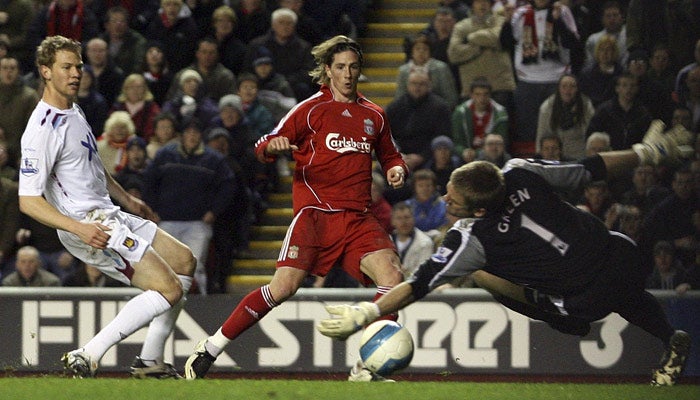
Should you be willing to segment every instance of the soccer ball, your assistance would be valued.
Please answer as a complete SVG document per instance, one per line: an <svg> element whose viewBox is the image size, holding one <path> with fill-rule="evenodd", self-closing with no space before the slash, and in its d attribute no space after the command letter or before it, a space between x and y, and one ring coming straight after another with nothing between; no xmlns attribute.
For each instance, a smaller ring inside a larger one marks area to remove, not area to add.
<svg viewBox="0 0 700 400"><path fill-rule="evenodd" d="M387 320L381 320L368 325L362 335L360 341L360 356L367 369L381 376L387 376L407 367L412 359L414 351L414 346L412 337L408 330L403 326L393 321Z"/></svg>

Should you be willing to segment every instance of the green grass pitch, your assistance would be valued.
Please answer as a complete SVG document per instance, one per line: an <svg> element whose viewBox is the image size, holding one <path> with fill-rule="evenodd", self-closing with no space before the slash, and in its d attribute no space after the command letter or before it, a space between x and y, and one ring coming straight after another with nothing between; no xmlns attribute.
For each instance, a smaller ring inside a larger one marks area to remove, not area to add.
<svg viewBox="0 0 700 400"><path fill-rule="evenodd" d="M13 400L36 400L40 399L61 400L142 400L147 399L170 400L216 400L223 399L268 400L345 399L359 400L372 399L391 400L395 399L446 400L463 399L486 400L506 399L521 400L574 399L589 400L606 399L617 400L700 400L700 385L680 385L673 387L656 388L640 384L521 383L428 382L366 383L353 383L342 381L262 379L208 379L195 381L149 380L102 378L81 380L57 377L8 377L0 379L0 399Z"/></svg>

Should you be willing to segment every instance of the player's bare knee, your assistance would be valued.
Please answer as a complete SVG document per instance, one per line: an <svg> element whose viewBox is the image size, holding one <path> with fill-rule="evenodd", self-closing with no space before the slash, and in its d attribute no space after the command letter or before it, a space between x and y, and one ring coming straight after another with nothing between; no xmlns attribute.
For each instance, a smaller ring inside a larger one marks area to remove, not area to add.
<svg viewBox="0 0 700 400"><path fill-rule="evenodd" d="M394 251L388 250L383 250L368 256L361 262L361 270L372 278L376 285L394 287L403 281L403 274L401 270L401 265L399 257Z"/></svg>
<svg viewBox="0 0 700 400"><path fill-rule="evenodd" d="M192 276L195 270L197 262L195 257L191 250L186 246L182 245L177 247L173 254L168 257L170 262L170 266L176 274L181 275Z"/></svg>
<svg viewBox="0 0 700 400"><path fill-rule="evenodd" d="M172 305L174 305L180 301L184 294L183 290L182 285L179 280L175 279L174 281L171 280L166 286L157 291Z"/></svg>
<svg viewBox="0 0 700 400"><path fill-rule="evenodd" d="M277 289L273 295L274 299L278 304L283 302L295 294L298 290L298 286L291 283L285 283L287 284L278 285Z"/></svg>
<svg viewBox="0 0 700 400"><path fill-rule="evenodd" d="M182 260L180 271L176 271L177 274L192 276L194 273L197 263L197 261L192 251L187 248L183 255Z"/></svg>
<svg viewBox="0 0 700 400"><path fill-rule="evenodd" d="M378 279L377 285L386 286L392 287L397 285L402 282L404 277L402 272L398 269L390 268L392 269L387 269L386 273L382 275L382 279Z"/></svg>

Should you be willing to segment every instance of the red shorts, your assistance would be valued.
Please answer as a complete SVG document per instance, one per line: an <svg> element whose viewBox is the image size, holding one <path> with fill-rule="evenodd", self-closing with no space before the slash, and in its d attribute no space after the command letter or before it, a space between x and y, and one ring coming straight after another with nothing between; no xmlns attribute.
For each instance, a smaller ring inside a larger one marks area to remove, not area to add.
<svg viewBox="0 0 700 400"><path fill-rule="evenodd" d="M371 212L363 212L347 210L334 212L324 211L313 208L304 208L296 215L288 229L277 262L277 267L291 267L307 271L310 275L325 276L328 272L337 262L350 275L364 285L372 284L372 280L360 271L360 263L363 257L373 252L384 249L389 249L396 251L393 241Z"/></svg>

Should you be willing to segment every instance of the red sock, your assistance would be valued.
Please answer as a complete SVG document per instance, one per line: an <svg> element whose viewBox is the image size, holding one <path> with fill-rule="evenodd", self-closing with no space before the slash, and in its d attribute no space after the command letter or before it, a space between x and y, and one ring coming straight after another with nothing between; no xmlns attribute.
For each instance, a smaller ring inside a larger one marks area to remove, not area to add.
<svg viewBox="0 0 700 400"><path fill-rule="evenodd" d="M392 287L386 286L377 286L377 292L372 300L375 301L380 298L389 291ZM397 321L398 317L398 313L391 313L393 314L388 314L377 319L378 320L386 320Z"/></svg>
<svg viewBox="0 0 700 400"><path fill-rule="evenodd" d="M265 285L249 293L236 307L222 326L222 333L228 338L233 340L243 332L255 324L267 314L271 310L278 305L271 296L269 285Z"/></svg>

